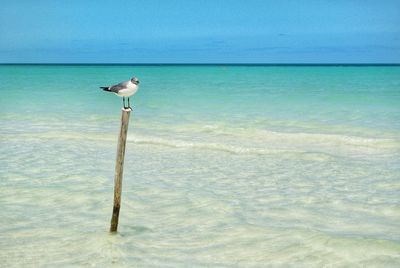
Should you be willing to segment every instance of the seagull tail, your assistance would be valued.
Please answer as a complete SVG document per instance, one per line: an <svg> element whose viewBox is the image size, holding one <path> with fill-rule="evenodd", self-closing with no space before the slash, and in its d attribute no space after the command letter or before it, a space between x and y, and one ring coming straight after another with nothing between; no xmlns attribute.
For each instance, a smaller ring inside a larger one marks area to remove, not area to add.
<svg viewBox="0 0 400 268"><path fill-rule="evenodd" d="M105 91L106 91L110 92L110 90L111 92L110 87L99 87L102 89Z"/></svg>

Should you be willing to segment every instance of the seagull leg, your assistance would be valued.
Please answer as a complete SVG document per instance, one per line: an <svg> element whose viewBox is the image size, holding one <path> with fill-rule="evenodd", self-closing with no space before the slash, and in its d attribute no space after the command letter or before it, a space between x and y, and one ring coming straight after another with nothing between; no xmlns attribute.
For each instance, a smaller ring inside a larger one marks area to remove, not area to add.
<svg viewBox="0 0 400 268"><path fill-rule="evenodd" d="M123 108L125 109L126 108L125 103L125 97L123 97Z"/></svg>
<svg viewBox="0 0 400 268"><path fill-rule="evenodd" d="M128 96L128 108L132 109L130 105L130 98Z"/></svg>

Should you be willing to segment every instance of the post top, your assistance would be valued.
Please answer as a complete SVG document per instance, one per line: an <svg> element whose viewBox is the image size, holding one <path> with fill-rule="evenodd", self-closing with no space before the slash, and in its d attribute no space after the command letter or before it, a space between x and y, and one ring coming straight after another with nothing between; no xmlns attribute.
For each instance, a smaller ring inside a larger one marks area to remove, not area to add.
<svg viewBox="0 0 400 268"><path fill-rule="evenodd" d="M127 112L131 112L132 110L132 108L121 108L121 110Z"/></svg>

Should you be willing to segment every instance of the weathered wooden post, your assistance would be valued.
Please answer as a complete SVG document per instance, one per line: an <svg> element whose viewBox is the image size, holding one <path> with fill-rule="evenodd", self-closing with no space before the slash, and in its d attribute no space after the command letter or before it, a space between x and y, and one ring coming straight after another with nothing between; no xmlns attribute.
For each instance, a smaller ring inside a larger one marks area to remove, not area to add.
<svg viewBox="0 0 400 268"><path fill-rule="evenodd" d="M111 223L110 232L116 232L118 227L119 214L121 202L122 183L123 171L124 159L126 143L130 112L133 111L129 108L122 108L121 124L118 142L116 161L115 172L115 176L114 183L115 181L114 190L114 202Z"/></svg>

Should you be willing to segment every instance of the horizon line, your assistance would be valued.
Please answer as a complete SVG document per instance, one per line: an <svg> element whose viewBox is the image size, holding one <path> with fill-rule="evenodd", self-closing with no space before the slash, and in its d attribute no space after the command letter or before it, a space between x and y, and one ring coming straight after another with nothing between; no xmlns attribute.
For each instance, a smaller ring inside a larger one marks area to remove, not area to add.
<svg viewBox="0 0 400 268"><path fill-rule="evenodd" d="M83 66L104 65L125 66L400 66L400 63L0 63L0 65L68 65Z"/></svg>

